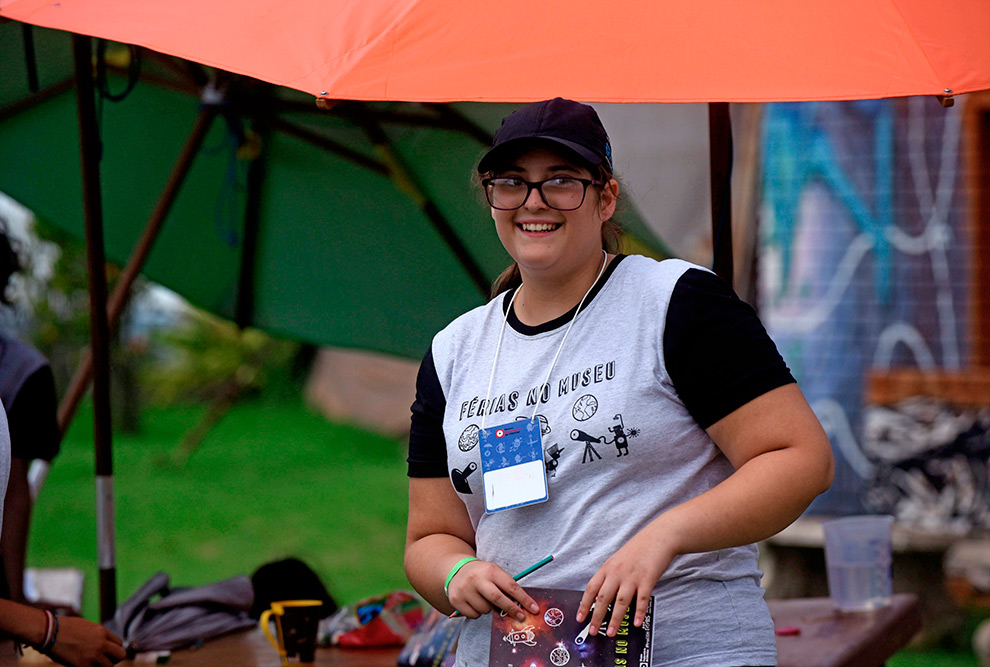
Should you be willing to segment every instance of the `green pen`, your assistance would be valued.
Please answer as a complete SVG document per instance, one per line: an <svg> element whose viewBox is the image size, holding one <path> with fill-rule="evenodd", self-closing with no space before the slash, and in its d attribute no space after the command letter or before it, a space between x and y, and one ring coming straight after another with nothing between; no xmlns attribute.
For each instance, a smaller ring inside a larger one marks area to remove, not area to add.
<svg viewBox="0 0 990 667"><path fill-rule="evenodd" d="M513 577L513 581L518 581L524 577L539 569L550 562L554 559L553 555L551 554L542 559L536 563L524 569ZM460 612L455 610L449 617L453 618L461 616Z"/></svg>
<svg viewBox="0 0 990 667"><path fill-rule="evenodd" d="M553 555L549 555L514 576L513 579L517 581L537 570L553 560Z"/></svg>

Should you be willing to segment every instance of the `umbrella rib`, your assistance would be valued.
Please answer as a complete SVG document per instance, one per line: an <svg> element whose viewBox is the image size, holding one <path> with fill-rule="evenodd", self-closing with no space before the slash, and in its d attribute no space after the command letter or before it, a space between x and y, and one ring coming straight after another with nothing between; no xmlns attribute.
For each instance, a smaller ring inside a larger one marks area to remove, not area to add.
<svg viewBox="0 0 990 667"><path fill-rule="evenodd" d="M373 109L367 103L357 102L338 102L330 110L311 107L309 103L305 105L307 111L315 111L319 113L330 113L360 123L363 118L373 117L379 124L402 124L414 127L424 127L456 130L467 134L483 145L488 145L491 140L491 134L451 108L448 104L435 103L423 104L424 108L432 109L435 113L429 115L393 109ZM281 104L288 109L298 110L303 103L286 101Z"/></svg>
<svg viewBox="0 0 990 667"><path fill-rule="evenodd" d="M274 103L279 112L317 114L321 116L330 115L345 118L357 122L359 117L372 116L380 123L391 124L403 124L418 127L462 130L486 144L490 141L490 134L475 126L469 127L470 121L465 120L467 124L463 124L460 117L455 124L441 112L436 115L428 115L392 109L372 109L367 104L345 101L335 101L331 108L320 108L309 102L281 99ZM428 105L440 112L444 104Z"/></svg>
<svg viewBox="0 0 990 667"><path fill-rule="evenodd" d="M160 63L168 69L181 76L189 78L198 89L204 86L209 82L210 77L199 64L191 61L166 55L150 49L144 48L141 50L147 54L150 58Z"/></svg>
<svg viewBox="0 0 990 667"><path fill-rule="evenodd" d="M482 296L488 298L491 288L488 280L467 248L447 220L436 206L432 200L426 199L421 206L421 209L447 244Z"/></svg>
<svg viewBox="0 0 990 667"><path fill-rule="evenodd" d="M280 130L289 135L305 141L320 148L328 150L367 169L386 176L390 173L388 168L384 163L364 155L334 140L324 136L314 131L282 118L274 117L270 121L273 128Z"/></svg>
<svg viewBox="0 0 990 667"><path fill-rule="evenodd" d="M369 109L363 112L375 117L379 123L396 124L403 124L411 126L434 128L463 130L465 129L450 122L449 119L442 116L429 116L392 110L379 110L375 111ZM488 142L490 138L486 136L484 143Z"/></svg>
<svg viewBox="0 0 990 667"><path fill-rule="evenodd" d="M945 80L933 61L929 52L918 35L914 25L905 17L898 1L894 0L891 5L900 18L906 33L910 36L911 40L922 54L934 77L944 89L940 92L952 92L947 86L949 82ZM893 79L893 73L892 71L888 81ZM935 94L938 98L943 96Z"/></svg>
<svg viewBox="0 0 990 667"><path fill-rule="evenodd" d="M31 24L24 23L22 26L22 34L23 38L26 64L29 83L29 90L32 92L38 92L38 77L36 51L35 49L33 27Z"/></svg>
<svg viewBox="0 0 990 667"><path fill-rule="evenodd" d="M158 74L142 71L140 75L140 82L155 84L160 87L195 96L201 96L201 86L196 82L191 82L185 79L179 80L174 79ZM122 75L126 73L124 68L108 63L107 66L107 71ZM154 56L158 56L157 60L164 63L165 61L161 58L161 54L144 49L143 48L142 53ZM174 68L168 68L173 72L178 74L184 78L188 74Z"/></svg>
<svg viewBox="0 0 990 667"><path fill-rule="evenodd" d="M43 89L21 100L0 109L0 121L3 121L25 111L46 101L73 88L74 84L74 80L70 77L64 80Z"/></svg>
<svg viewBox="0 0 990 667"><path fill-rule="evenodd" d="M443 239L460 264L483 297L487 298L490 291L490 284L477 262L450 223L432 200L417 183L398 155L389 146L386 133L370 116L357 118L376 150L382 157L389 170L389 176L398 189L408 195L420 209Z"/></svg>
<svg viewBox="0 0 990 667"><path fill-rule="evenodd" d="M237 285L237 297L235 307L235 323L242 329L252 325L255 313L255 285L257 258L257 241L261 208L262 186L267 171L269 138L271 131L270 118L260 119L254 120L254 130L261 138L261 151L249 164L247 179L247 199L245 209L243 238L241 246L241 259Z"/></svg>
<svg viewBox="0 0 990 667"><path fill-rule="evenodd" d="M468 134L484 146L490 145L492 138L492 134L458 111L448 104L433 103L429 105L432 108L439 114L446 119L457 129Z"/></svg>

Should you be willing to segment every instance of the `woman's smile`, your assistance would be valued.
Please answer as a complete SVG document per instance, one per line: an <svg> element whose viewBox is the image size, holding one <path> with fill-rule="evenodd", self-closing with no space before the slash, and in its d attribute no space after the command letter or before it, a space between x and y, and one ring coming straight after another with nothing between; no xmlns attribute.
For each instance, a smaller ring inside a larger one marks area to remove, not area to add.
<svg viewBox="0 0 990 667"><path fill-rule="evenodd" d="M523 231L529 234L541 235L545 235L558 229L562 226L562 223L532 221L534 222L520 222L516 225Z"/></svg>

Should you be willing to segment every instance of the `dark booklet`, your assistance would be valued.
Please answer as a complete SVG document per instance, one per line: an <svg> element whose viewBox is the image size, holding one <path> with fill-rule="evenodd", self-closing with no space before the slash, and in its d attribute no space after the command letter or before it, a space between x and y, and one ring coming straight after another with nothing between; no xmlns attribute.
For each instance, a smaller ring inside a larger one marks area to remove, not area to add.
<svg viewBox="0 0 990 667"><path fill-rule="evenodd" d="M643 626L633 627L634 608L627 611L615 637L606 637L605 632L611 613L611 608L597 635L590 635L590 616L582 623L577 623L575 617L583 592L568 590L526 587L526 591L541 607L537 614L528 613L523 621L498 613L493 614L489 667L651 667L653 601L651 597Z"/></svg>

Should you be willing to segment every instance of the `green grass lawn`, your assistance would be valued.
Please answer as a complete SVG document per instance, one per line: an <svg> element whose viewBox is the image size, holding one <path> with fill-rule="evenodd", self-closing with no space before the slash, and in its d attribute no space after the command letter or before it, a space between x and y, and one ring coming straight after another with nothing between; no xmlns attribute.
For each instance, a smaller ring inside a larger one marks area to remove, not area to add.
<svg viewBox="0 0 990 667"><path fill-rule="evenodd" d="M906 650L899 653L887 662L887 667L978 667L978 662L972 653L957 651L920 651L916 652Z"/></svg>
<svg viewBox="0 0 990 667"><path fill-rule="evenodd" d="M197 585L251 572L267 561L294 555L312 565L341 604L409 585L401 569L407 497L404 443L348 426L331 424L298 402L256 400L235 406L184 466L166 463L181 437L200 414L201 408L147 409L142 416L142 432L136 436L114 434L118 587L118 599L123 600L156 571L166 571L175 585ZM71 428L39 498L34 515L28 561L34 567L79 567L86 573L85 616L99 615L91 413L83 410Z"/></svg>
<svg viewBox="0 0 990 667"><path fill-rule="evenodd" d="M114 435L115 454L118 597L123 600L156 571L169 572L174 585L198 585L253 571L264 562L295 555L313 566L337 600L344 604L399 588L409 588L401 567L407 496L404 443L349 426L329 423L296 400L256 400L236 405L184 466L167 463L182 435L197 420L202 408L148 408L143 414L140 435ZM71 428L36 506L28 561L32 567L78 567L86 573L84 614L93 620L99 614L91 412L84 408ZM902 652L888 663L892 667L976 667L971 653L958 651Z"/></svg>

